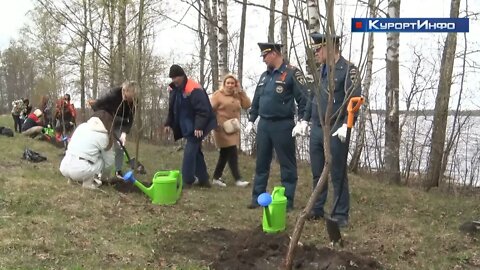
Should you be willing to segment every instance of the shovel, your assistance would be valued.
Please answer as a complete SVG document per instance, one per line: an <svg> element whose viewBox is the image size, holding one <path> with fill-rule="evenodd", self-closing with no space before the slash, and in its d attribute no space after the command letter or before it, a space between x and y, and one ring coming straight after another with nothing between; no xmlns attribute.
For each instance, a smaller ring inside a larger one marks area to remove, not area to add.
<svg viewBox="0 0 480 270"><path fill-rule="evenodd" d="M139 173L140 174L146 174L146 170L143 164L142 164L135 158L130 158L130 156L128 153L128 152L121 142L119 138L115 135L113 135L124 152L127 158L127 162L132 170L133 170ZM135 163L136 165L136 170L135 167Z"/></svg>
<svg viewBox="0 0 480 270"><path fill-rule="evenodd" d="M354 118L355 113L357 112L364 101L364 97L352 97L349 101L347 108L348 115L347 122L347 131L345 143L346 147L344 162L344 168L342 180L339 187L339 193L336 199L332 210L330 216L325 218L327 230L331 243L339 243L342 247L343 245L340 230L337 220L333 218L336 212L337 207L343 191L344 182L345 182L347 174L347 168L348 150L351 134L351 130L353 126Z"/></svg>

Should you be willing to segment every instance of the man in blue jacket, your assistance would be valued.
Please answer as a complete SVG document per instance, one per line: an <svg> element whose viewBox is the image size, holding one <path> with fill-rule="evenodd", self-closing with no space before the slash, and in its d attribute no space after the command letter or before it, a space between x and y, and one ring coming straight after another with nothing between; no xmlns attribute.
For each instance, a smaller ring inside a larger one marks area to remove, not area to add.
<svg viewBox="0 0 480 270"><path fill-rule="evenodd" d="M174 139L177 140L181 138L186 138L182 167L182 174L183 184L187 187L192 185L197 177L199 186L210 187L209 178L205 161L201 148L203 138L212 130L217 126L216 117L213 111L207 94L203 87L192 79L188 79L183 69L178 65L172 65L170 69L169 76L173 82L169 85L169 106L168 117L165 126L165 132L173 131Z"/></svg>

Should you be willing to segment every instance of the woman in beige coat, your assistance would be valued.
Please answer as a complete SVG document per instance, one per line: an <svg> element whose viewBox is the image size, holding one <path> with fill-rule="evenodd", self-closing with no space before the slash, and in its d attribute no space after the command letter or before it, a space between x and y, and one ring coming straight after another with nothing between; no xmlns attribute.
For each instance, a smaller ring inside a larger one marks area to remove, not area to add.
<svg viewBox="0 0 480 270"><path fill-rule="evenodd" d="M220 149L220 153L213 177L213 184L226 187L225 182L221 178L227 162L228 162L231 172L235 180L235 186L246 187L250 183L242 180L239 170L238 163L238 155L237 146L240 142L240 115L241 109L248 109L251 105L251 101L246 94L240 87L238 81L234 75L229 74L224 78L222 87L213 94L211 98L211 104L217 118L218 126L214 131L214 137L217 145Z"/></svg>

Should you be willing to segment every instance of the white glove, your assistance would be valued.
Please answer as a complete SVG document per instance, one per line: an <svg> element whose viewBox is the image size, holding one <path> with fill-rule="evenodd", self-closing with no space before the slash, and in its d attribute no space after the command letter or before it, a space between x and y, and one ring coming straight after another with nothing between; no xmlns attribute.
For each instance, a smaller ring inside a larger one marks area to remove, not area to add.
<svg viewBox="0 0 480 270"><path fill-rule="evenodd" d="M347 124L344 123L344 124L333 133L332 136L338 136L341 142L345 142L346 138L347 130Z"/></svg>
<svg viewBox="0 0 480 270"><path fill-rule="evenodd" d="M125 146L126 140L126 133L124 132L122 132L120 137L119 138L120 141L123 146Z"/></svg>
<svg viewBox="0 0 480 270"><path fill-rule="evenodd" d="M296 126L293 128L292 133L292 137L295 137L299 135L302 136L306 136L307 134L308 126L308 122L304 120L297 122Z"/></svg>
<svg viewBox="0 0 480 270"><path fill-rule="evenodd" d="M254 123L252 122L248 122L248 123L245 129L246 134L251 134L253 131L254 127Z"/></svg>

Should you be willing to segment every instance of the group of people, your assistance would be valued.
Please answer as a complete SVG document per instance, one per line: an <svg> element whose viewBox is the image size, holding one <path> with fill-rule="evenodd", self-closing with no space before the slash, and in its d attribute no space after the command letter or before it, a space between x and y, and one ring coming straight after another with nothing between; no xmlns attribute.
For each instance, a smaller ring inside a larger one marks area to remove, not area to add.
<svg viewBox="0 0 480 270"><path fill-rule="evenodd" d="M169 76L172 80L169 89L169 112L164 131L172 131L175 139L185 138L187 142L184 151L182 170L184 184L188 187L195 183L204 187L210 187L209 176L201 147L201 141L212 129L220 154L211 183L221 186L227 186L222 179L223 170L228 161L237 186L245 186L249 183L242 180L238 167L239 122L240 110L251 107L245 132L250 134L254 129L256 119L260 118L257 125L256 142L256 166L249 209L260 207L256 200L260 194L266 192L273 154L275 150L281 169L281 182L285 189L288 211L293 210L296 185L298 180L297 172L295 136L306 136L310 124L310 156L312 176L312 188L316 187L325 163L323 126L327 120L332 128L330 150L332 157L332 167L331 176L335 197L339 198L336 210L332 215L340 227L347 226L349 217L349 194L345 155L348 150L347 131L347 112L346 108L349 98L361 96L361 86L356 67L340 55L340 36L331 36L334 46L334 67L327 66L327 36L315 32L311 37L316 61L320 67L317 74L320 79L319 85L308 84L302 72L298 69L286 63L281 52L282 45L273 43L258 43L262 57L268 69L260 76L252 103L240 88L237 79L232 75L228 75L224 78L222 87L214 93L210 101L206 93L200 85L186 76L184 70L176 64L171 67ZM308 217L311 220L323 218L328 190L325 186ZM334 83L332 112L329 119L325 119L330 94L328 76L330 72L334 72Z"/></svg>
<svg viewBox="0 0 480 270"><path fill-rule="evenodd" d="M72 131L75 125L77 112L70 98L69 93L59 98L56 102L53 114L51 113L52 109L49 105L49 96L43 96L39 105L34 111L28 99L21 99L12 102L12 111L11 111L14 124L14 128L15 132L21 133L27 136L34 138L43 132L44 128L49 128L54 125L55 137L56 140L61 141L62 137L62 134L67 133Z"/></svg>
<svg viewBox="0 0 480 270"><path fill-rule="evenodd" d="M332 155L332 167L331 176L335 197L341 197L333 217L340 226L347 226L349 216L349 193L346 169L345 154L348 150L346 105L349 98L361 96L361 87L356 67L340 55L340 36L330 37L334 44L334 67L327 66L327 36L315 32L311 36L316 61L319 65L318 74L320 81L319 85L308 84L301 70L286 63L281 52L281 45L273 43L259 43L260 53L268 69L260 76L252 102L247 96L234 75L230 74L224 77L221 87L210 98L201 85L187 76L183 68L178 65L172 65L168 74L172 81L168 88L169 93L168 114L164 131L172 134L175 140L184 138L186 142L181 169L184 187L198 186L210 187L211 183L225 188L227 184L222 177L225 166L228 162L236 186L244 187L250 184L242 178L238 165L238 147L240 140L240 110L250 108L246 133L251 133L255 128L255 121L260 117L256 129L257 158L251 198L248 208L258 208L257 197L266 190L274 150L281 167L281 180L287 199L287 210L293 209L296 185L298 180L297 172L295 136L306 136L310 125L310 155L313 189L317 185L325 163L323 124L328 120L332 128L330 151ZM120 146L125 146L126 136L131 128L135 111L135 83L128 82L121 87L112 89L107 95L89 103L96 113L85 123L80 125L72 136L68 149L60 167L62 174L71 180L82 181L87 188L98 188L97 176L114 163L117 176L122 178L123 153ZM219 157L211 180L202 150L202 140L213 130L216 145L219 149ZM324 188L308 218L318 219L323 217L328 188ZM329 72L334 72L333 108L331 118L325 119L329 95L328 76Z"/></svg>

